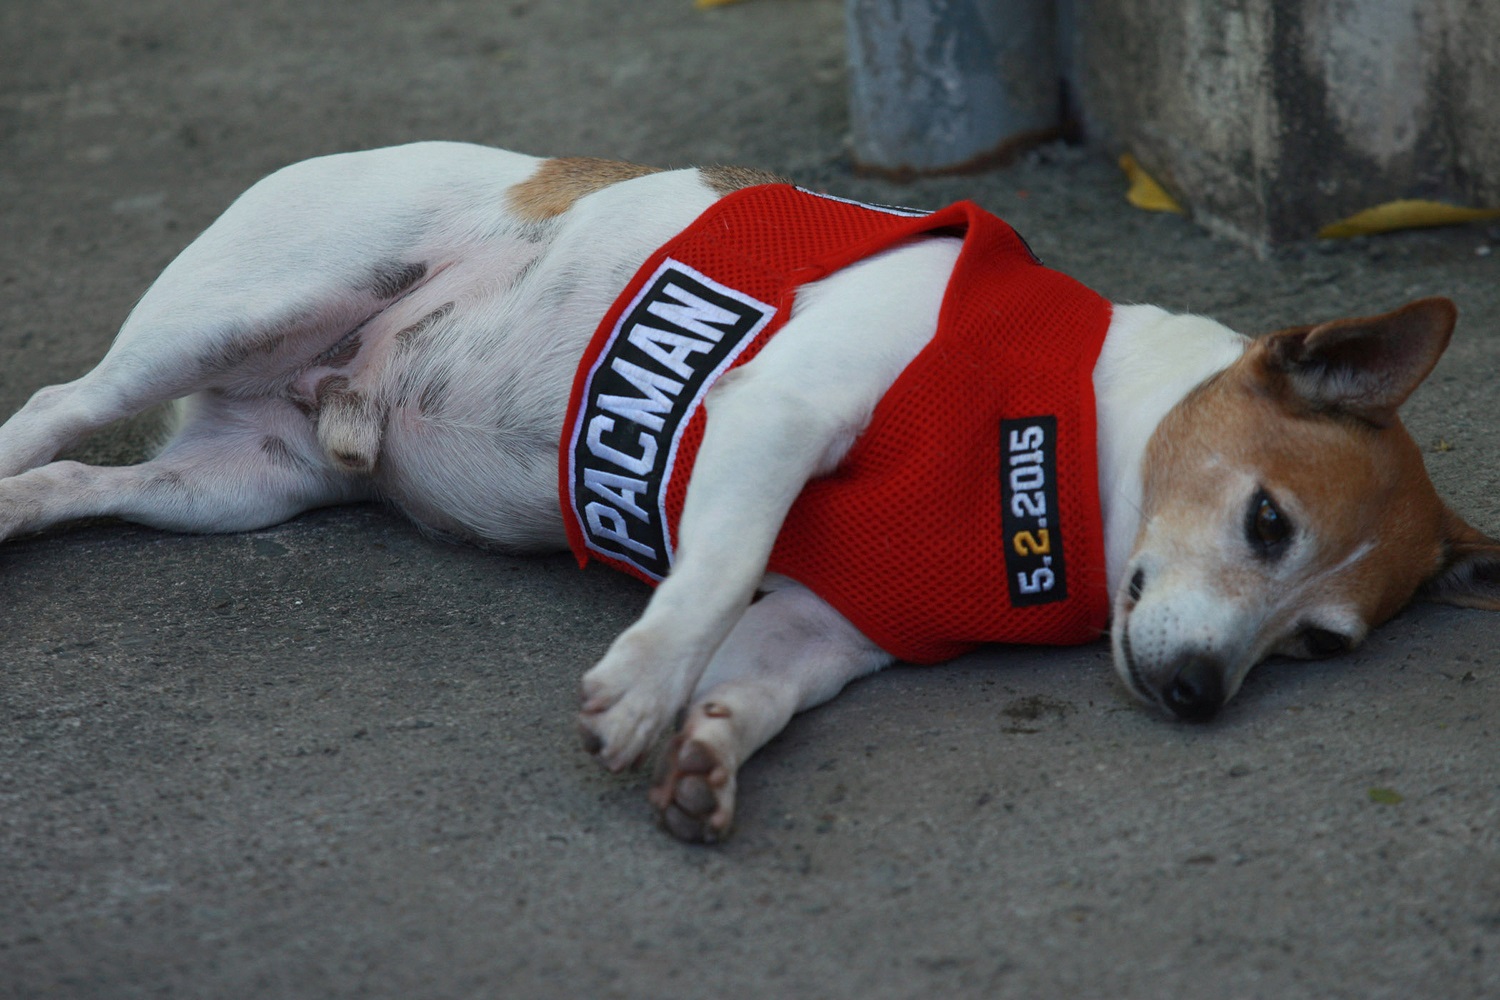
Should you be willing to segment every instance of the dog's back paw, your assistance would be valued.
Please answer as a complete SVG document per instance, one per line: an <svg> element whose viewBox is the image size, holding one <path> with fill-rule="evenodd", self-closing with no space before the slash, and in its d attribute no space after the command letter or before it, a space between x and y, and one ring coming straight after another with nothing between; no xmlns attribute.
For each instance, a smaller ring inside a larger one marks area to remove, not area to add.
<svg viewBox="0 0 1500 1000"><path fill-rule="evenodd" d="M660 759L649 797L664 827L680 840L708 844L718 843L728 835L734 819L737 763L729 754L734 742L730 729L732 721L729 709L711 701L695 705L679 733L673 738Z"/></svg>

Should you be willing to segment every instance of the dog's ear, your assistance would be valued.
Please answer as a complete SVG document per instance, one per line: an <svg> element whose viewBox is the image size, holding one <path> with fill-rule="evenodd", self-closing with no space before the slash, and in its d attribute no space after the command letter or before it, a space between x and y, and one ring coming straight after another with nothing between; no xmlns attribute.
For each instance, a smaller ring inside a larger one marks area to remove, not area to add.
<svg viewBox="0 0 1500 1000"><path fill-rule="evenodd" d="M1432 370L1448 343L1458 315L1455 305L1444 297L1420 299L1389 313L1373 317L1343 319L1312 326L1285 330L1263 337L1267 367L1282 374L1290 391L1315 410L1334 410L1350 414L1382 428L1392 423L1397 409Z"/></svg>
<svg viewBox="0 0 1500 1000"><path fill-rule="evenodd" d="M1427 582L1419 596L1435 601L1467 607L1500 611L1500 542L1486 536L1466 523L1450 510L1445 512L1444 564L1436 575Z"/></svg>

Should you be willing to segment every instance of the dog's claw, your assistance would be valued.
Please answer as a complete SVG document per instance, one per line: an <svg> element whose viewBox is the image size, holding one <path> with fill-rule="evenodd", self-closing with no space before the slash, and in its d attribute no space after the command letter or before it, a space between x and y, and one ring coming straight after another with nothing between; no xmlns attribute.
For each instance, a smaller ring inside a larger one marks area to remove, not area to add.
<svg viewBox="0 0 1500 1000"><path fill-rule="evenodd" d="M591 755L599 755L603 748L603 741L599 736L588 728L581 719L579 727L582 745L585 752Z"/></svg>

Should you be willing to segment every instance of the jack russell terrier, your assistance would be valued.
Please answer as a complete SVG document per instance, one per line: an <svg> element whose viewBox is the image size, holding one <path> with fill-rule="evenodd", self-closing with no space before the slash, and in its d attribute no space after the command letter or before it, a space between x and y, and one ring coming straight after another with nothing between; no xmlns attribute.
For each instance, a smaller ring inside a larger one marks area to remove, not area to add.
<svg viewBox="0 0 1500 1000"><path fill-rule="evenodd" d="M174 260L135 306L103 361L78 381L42 389L0 429L0 538L98 514L191 533L257 530L322 505L384 499L434 533L514 550L572 549L658 584L646 610L582 679L581 725L586 747L613 771L634 765L679 717L649 796L667 827L682 839L716 841L732 825L737 769L793 716L897 658L934 663L985 642L1084 642L1110 632L1117 673L1136 697L1186 721L1211 718L1267 655L1321 656L1347 650L1417 596L1500 610L1500 545L1470 527L1439 500L1396 410L1439 360L1456 320L1449 300L1426 298L1379 317L1338 320L1248 339L1209 319L1110 303L1039 262L1010 227L967 202L930 214L845 202L731 167L664 171L593 159L543 159L460 143L425 143L310 159L256 183ZM176 428L155 458L127 468L54 461L58 451L110 422L176 399Z"/></svg>

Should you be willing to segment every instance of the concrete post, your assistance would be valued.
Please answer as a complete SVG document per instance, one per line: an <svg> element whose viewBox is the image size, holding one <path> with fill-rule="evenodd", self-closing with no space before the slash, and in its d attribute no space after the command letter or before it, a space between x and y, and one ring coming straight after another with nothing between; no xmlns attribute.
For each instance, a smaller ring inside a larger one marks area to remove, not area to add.
<svg viewBox="0 0 1500 1000"><path fill-rule="evenodd" d="M1056 133L1060 126L1061 103L1053 0L847 0L846 17L851 74L852 151L857 166L893 175L978 169L1014 148Z"/></svg>
<svg viewBox="0 0 1500 1000"><path fill-rule="evenodd" d="M1400 199L1427 199L1477 207L1500 206L1500 0L1076 0L1071 71L1090 143L1132 154L1203 223L1254 246L1309 239L1327 225L1374 206Z"/></svg>

